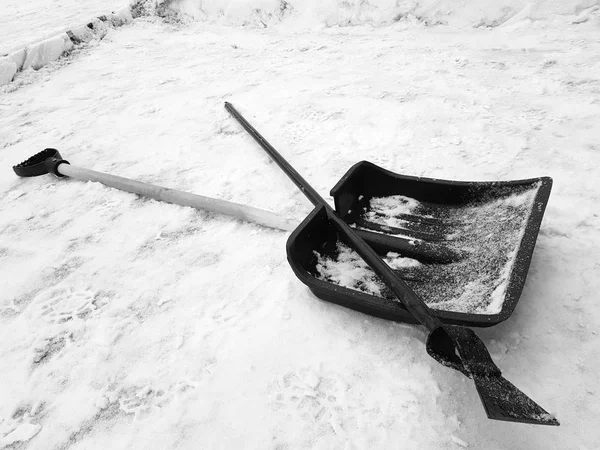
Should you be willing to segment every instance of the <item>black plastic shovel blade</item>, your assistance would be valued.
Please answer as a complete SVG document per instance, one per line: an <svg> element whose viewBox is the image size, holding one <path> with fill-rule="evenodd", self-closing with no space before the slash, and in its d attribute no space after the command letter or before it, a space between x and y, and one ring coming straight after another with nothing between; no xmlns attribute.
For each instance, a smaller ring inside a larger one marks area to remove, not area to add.
<svg viewBox="0 0 600 450"><path fill-rule="evenodd" d="M553 181L547 177L524 180L485 182L452 181L400 175L364 161L353 166L331 191L339 215L358 232L381 257L389 256L399 265L393 269L428 305L443 323L475 327L489 327L508 319L516 307L525 283L538 233ZM341 239L325 225L314 221L305 221L292 236L291 251L296 253L291 263L296 273L317 297L386 319L417 323L402 306L394 308L395 297L381 284L371 290L374 280L368 271L351 285L329 279L324 263L333 268L341 262L340 249ZM450 258L424 258L423 248L435 254L437 249L443 249L444 255L458 255ZM411 267L403 257L415 260Z"/></svg>
<svg viewBox="0 0 600 450"><path fill-rule="evenodd" d="M501 376L483 376L473 375L473 380L482 403L488 418L496 420L543 425L551 425L556 426L560 425L559 421L531 399L510 382Z"/></svg>

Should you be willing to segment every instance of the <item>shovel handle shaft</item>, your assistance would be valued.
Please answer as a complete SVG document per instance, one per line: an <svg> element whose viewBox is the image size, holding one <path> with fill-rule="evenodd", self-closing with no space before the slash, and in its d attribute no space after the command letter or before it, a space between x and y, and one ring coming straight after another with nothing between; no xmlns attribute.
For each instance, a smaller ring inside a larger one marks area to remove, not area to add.
<svg viewBox="0 0 600 450"><path fill-rule="evenodd" d="M288 176L304 194L315 206L327 203L325 201L316 191L283 157L233 106L230 102L225 102L225 108L260 145Z"/></svg>
<svg viewBox="0 0 600 450"><path fill-rule="evenodd" d="M299 223L268 211L240 204L194 194L142 182L122 177L95 171L66 164L60 164L56 169L59 174L82 181L99 182L107 186L164 202L191 207L230 216L247 222L251 222L271 228L287 231L293 230Z"/></svg>

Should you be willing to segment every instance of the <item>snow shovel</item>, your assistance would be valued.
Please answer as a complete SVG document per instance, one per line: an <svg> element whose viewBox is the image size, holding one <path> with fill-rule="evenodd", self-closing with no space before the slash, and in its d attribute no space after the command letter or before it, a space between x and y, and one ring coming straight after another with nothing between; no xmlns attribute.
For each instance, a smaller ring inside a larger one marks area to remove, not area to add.
<svg viewBox="0 0 600 450"><path fill-rule="evenodd" d="M60 177L68 177L82 181L88 181L99 182L110 187L151 198L164 202L186 206L226 215L248 222L256 223L270 228L288 231L293 229L297 226L297 222L268 211L240 204L189 193L137 181L113 175L73 166L61 156L57 149L47 148L23 162L12 167L14 171L19 177L33 177L50 173Z"/></svg>
<svg viewBox="0 0 600 450"><path fill-rule="evenodd" d="M301 280L303 275L294 269L303 262L298 260L298 237L305 233L310 234L314 233L327 236L329 242L339 240L358 254L384 283L416 321L425 326L429 332L426 347L428 353L441 364L459 371L469 378L472 378L488 418L498 420L547 425L559 425L558 420L546 411L502 376L499 368L495 365L484 344L471 329L456 325L444 324L427 305L394 271L380 256L375 249L368 245L325 201L301 176L231 104L226 101L225 108L262 147L316 207L291 235L287 244L288 261ZM305 254L319 252L323 248L307 245ZM395 303L399 309L400 303L389 302L391 308ZM312 242L305 240L304 244Z"/></svg>

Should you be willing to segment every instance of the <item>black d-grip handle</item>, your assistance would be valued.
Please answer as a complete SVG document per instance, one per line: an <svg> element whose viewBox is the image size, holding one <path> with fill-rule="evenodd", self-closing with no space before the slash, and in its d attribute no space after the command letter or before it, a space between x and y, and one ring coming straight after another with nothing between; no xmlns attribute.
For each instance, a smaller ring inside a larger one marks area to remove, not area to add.
<svg viewBox="0 0 600 450"><path fill-rule="evenodd" d="M58 150L51 148L47 148L19 164L13 166L13 169L16 174L21 177L33 177L51 173L58 177L63 177L64 175L60 174L57 169L59 165L64 163L69 164L69 162L63 159Z"/></svg>

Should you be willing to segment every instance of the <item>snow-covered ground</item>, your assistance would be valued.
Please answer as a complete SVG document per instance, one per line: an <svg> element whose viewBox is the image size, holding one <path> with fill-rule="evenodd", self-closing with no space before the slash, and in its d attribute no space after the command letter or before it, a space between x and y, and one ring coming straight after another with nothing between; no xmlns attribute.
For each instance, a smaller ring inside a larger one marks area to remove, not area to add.
<svg viewBox="0 0 600 450"><path fill-rule="evenodd" d="M2 10L0 14L0 56L13 50L62 32L74 26L82 25L94 17L104 14L108 14L112 11L126 4L126 0L37 0L33 1L13 0L2 0Z"/></svg>
<svg viewBox="0 0 600 450"><path fill-rule="evenodd" d="M600 449L599 349L600 227L598 168L600 164L600 51L598 15L591 11L587 21L519 19L495 29L428 27L414 17L385 26L307 27L277 22L264 28L225 26L217 20L176 24L145 16L37 72L26 70L0 92L0 448L49 449L151 448L356 449L361 448ZM285 257L286 234L208 213L147 200L97 184L43 177L19 180L10 167L46 147L57 147L72 164L267 209L301 220L312 207L222 107L230 100L323 195L353 163L365 159L400 173L442 178L490 180L553 176L554 185L523 294L513 316L504 324L478 331L506 377L561 420L560 428L487 421L471 381L439 365L424 352L424 329L376 319L318 300L292 274ZM25 8L15 3L16 16Z"/></svg>
<svg viewBox="0 0 600 450"><path fill-rule="evenodd" d="M447 25L455 28L492 27L511 24L521 21L563 21L579 23L588 20L589 14L599 8L598 0L571 0L567 1L549 0L505 0L500 2L492 0L481 0L474 2L447 0L184 0L130 0L132 4L156 10L159 15L185 17L202 21L217 22L223 24L268 26L284 22L286 27L342 26L367 24L377 26L387 25L410 18L432 25Z"/></svg>

